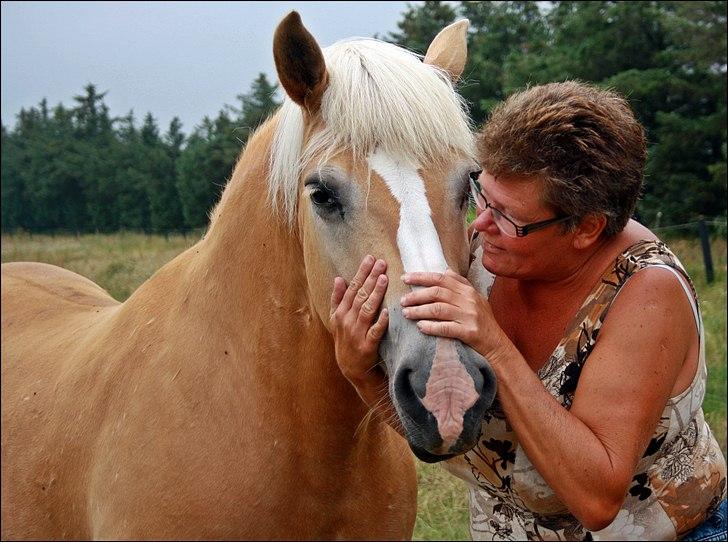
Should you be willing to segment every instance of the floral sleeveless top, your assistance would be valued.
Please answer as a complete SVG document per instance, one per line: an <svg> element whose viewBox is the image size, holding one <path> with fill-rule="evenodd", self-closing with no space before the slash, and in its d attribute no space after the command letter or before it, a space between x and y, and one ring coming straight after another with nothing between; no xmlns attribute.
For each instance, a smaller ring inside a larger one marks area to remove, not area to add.
<svg viewBox="0 0 728 542"><path fill-rule="evenodd" d="M642 241L624 251L606 271L567 329L567 333L538 374L545 387L566 409L570 408L581 371L598 338L599 332L614 298L631 275L648 266L665 266L680 274L684 290L689 289L700 337L699 365L692 383L685 391L667 402L655 431L637 468L621 510L610 525L601 531L589 532L573 517L535 469L520 446L497 401L484 417L480 441L470 452L442 463L448 470L470 484L471 535L474 540L673 540L699 525L715 508L726 495L726 464L720 448L704 419L702 408L707 376L704 349L703 325L698 311L694 288L681 263L662 242ZM471 272L471 282L483 292L489 293L493 279L480 265L478 273Z"/></svg>

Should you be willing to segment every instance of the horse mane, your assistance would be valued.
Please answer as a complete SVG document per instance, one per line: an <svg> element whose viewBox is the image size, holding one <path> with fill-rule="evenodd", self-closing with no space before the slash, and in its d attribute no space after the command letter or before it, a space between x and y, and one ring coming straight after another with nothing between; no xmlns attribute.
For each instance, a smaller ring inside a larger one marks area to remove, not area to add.
<svg viewBox="0 0 728 542"><path fill-rule="evenodd" d="M329 158L345 150L351 151L355 159L364 159L377 148L412 160L421 164L455 152L474 156L473 132L465 101L454 89L448 74L437 67L423 63L418 55L389 43L374 39L342 40L323 50L330 82L322 98L320 113L323 129L315 134L304 148L304 116L300 107L287 96L279 112L270 154L269 200L275 212L282 213L290 225L295 220L299 173L316 157Z"/></svg>

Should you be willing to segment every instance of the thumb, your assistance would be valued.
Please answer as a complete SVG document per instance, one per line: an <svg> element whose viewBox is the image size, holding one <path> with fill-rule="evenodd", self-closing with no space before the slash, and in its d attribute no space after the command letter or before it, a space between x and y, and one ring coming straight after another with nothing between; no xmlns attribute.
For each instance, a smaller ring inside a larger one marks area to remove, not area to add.
<svg viewBox="0 0 728 542"><path fill-rule="evenodd" d="M388 328L389 317L388 316L388 309L384 308L381 312L377 320L370 328L367 333L367 337L368 341L375 343L379 342L384 335Z"/></svg>

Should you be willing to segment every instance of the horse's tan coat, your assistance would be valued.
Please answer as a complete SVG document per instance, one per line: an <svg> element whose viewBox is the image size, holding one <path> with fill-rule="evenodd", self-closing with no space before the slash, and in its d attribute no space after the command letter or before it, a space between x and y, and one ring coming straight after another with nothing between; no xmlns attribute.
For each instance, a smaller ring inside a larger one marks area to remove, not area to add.
<svg viewBox="0 0 728 542"><path fill-rule="evenodd" d="M416 511L416 478L413 461L405 440L376 418L362 424L367 409L337 367L327 323L327 300L336 269L320 252L321 243L310 208L302 206L293 229L273 215L265 197L272 135L278 119L274 117L251 138L216 209L205 238L162 268L121 304L92 282L69 271L43 264L15 263L2 265L2 539L75 539L327 539L334 538L401 539L411 537ZM402 272L396 248L397 207L393 197L375 175L367 196L371 209L358 225L369 237L351 240L353 261L341 263L350 277L362 254L370 251L390 261L390 278ZM434 219L449 265L463 272L468 260L463 228L442 179L451 173L445 165L424 175ZM295 16L284 19L282 37L301 39ZM361 180L363 164L342 158L338 165ZM385 303L399 298L405 288L393 280ZM433 51L446 50L453 32L447 31L444 39L435 39ZM308 118L306 138L319 129L313 112ZM314 96L305 103L315 110L321 97ZM459 24L455 33L462 42L464 27Z"/></svg>
<svg viewBox="0 0 728 542"><path fill-rule="evenodd" d="M162 268L121 305L94 284L74 273L43 264L19 263L2 265L2 329L3 333L2 538L403 538L411 535L416 499L414 466L405 442L384 424L372 421L358 429L366 408L335 365L330 337L307 298L300 243L270 216L263 199L265 172L264 152L271 132L266 126L246 148L208 237ZM260 308L255 299L273 299L273 307Z"/></svg>

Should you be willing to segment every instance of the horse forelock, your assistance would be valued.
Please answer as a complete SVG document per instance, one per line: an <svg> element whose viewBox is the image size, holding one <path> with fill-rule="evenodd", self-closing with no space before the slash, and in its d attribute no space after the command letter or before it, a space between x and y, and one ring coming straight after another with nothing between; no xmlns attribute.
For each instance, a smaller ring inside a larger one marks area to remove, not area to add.
<svg viewBox="0 0 728 542"><path fill-rule="evenodd" d="M359 39L339 42L323 50L329 75L329 83L322 100L320 112L322 128L304 143L305 120L301 108L286 96L279 113L270 155L269 201L275 210L282 213L290 225L295 220L299 173L317 157L321 163L341 151L351 152L355 160L365 160L376 148L423 164L457 153L474 156L474 136L465 101L454 89L447 74L438 68L423 63L417 55L391 44L372 39Z"/></svg>

